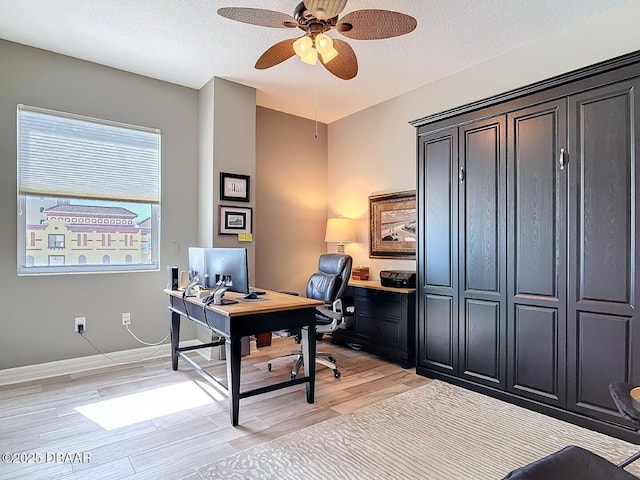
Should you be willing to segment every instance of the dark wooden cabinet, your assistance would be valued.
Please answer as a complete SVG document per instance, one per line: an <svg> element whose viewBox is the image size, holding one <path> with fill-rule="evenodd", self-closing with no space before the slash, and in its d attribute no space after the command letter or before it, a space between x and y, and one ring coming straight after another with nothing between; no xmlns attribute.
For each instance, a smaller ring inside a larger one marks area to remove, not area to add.
<svg viewBox="0 0 640 480"><path fill-rule="evenodd" d="M608 384L613 381L640 384L640 320L635 303L640 294L638 279L638 211L636 197L640 170L635 157L640 148L637 131L640 119L640 54L635 53L471 105L412 122L418 129L418 238L417 373L445 379L618 436L629 435L608 393Z"/></svg>
<svg viewBox="0 0 640 480"><path fill-rule="evenodd" d="M407 368L415 365L415 289L382 287L379 281L367 281L351 280L344 296L345 305L354 305L354 314L353 325L347 329L339 329L333 333L333 342L350 345L374 353L398 363Z"/></svg>
<svg viewBox="0 0 640 480"><path fill-rule="evenodd" d="M422 136L420 146L421 158L418 164L418 171L423 188L418 189L417 196L419 219L420 248L418 254L418 283L423 286L419 291L421 298L418 305L418 341L417 362L420 367L458 376L459 370L458 341L459 337L458 306L458 222L454 221L458 210L458 128L451 128Z"/></svg>
<svg viewBox="0 0 640 480"><path fill-rule="evenodd" d="M506 358L504 354L506 337L506 275L504 270L506 245L505 201L506 197L506 146L505 117L501 115L472 122L459 127L459 149L458 190L459 194L458 231L459 321L459 376L484 384L506 386Z"/></svg>
<svg viewBox="0 0 640 480"><path fill-rule="evenodd" d="M568 407L576 412L614 420L618 418L617 410L603 385L613 381L640 385L640 316L637 311L638 289L638 211L637 194L639 170L637 154L640 150L638 127L640 123L640 78L635 78L569 96L569 127L571 134L569 168L573 174L569 196L569 233L570 255L569 259L568 344Z"/></svg>
<svg viewBox="0 0 640 480"><path fill-rule="evenodd" d="M507 277L508 281L507 322L508 337L506 354L508 366L507 390L519 395L561 407L565 404L566 328L567 183L569 168L559 164L559 150L566 149L567 129L566 98L515 110L507 115L507 182L508 202L507 229Z"/></svg>

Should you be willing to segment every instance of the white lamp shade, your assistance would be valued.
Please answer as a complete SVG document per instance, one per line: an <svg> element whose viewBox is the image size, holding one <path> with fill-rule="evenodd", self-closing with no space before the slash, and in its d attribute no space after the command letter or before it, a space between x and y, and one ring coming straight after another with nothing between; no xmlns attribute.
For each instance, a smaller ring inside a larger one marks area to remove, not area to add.
<svg viewBox="0 0 640 480"><path fill-rule="evenodd" d="M325 64L328 63L338 55L338 51L334 48L332 47L331 49L326 52L321 54L322 59Z"/></svg>
<svg viewBox="0 0 640 480"><path fill-rule="evenodd" d="M310 49L310 50L301 57L302 62L312 65L316 65L318 57L318 55L317 51L313 48Z"/></svg>
<svg viewBox="0 0 640 480"><path fill-rule="evenodd" d="M293 44L293 48L295 53L302 58L311 50L313 49L313 40L308 36L306 35L296 40Z"/></svg>
<svg viewBox="0 0 640 480"><path fill-rule="evenodd" d="M334 242L339 243L356 242L356 235L354 223L353 219L343 218L331 218L327 220L327 224L325 238L325 242Z"/></svg>
<svg viewBox="0 0 640 480"><path fill-rule="evenodd" d="M318 53L322 55L329 52L333 47L333 40L328 35L324 34L318 34L315 38L315 47Z"/></svg>

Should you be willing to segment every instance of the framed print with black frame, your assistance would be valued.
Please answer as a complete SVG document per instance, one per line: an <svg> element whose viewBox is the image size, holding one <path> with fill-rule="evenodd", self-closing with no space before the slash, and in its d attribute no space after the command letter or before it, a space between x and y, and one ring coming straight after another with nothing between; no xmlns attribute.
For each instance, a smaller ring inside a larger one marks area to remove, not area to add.
<svg viewBox="0 0 640 480"><path fill-rule="evenodd" d="M220 200L225 201L249 202L250 198L249 194L250 190L250 176L247 175L235 174L220 172Z"/></svg>
<svg viewBox="0 0 640 480"><path fill-rule="evenodd" d="M252 233L252 207L242 207L226 206L220 205L218 211L218 233L222 235L234 235Z"/></svg>
<svg viewBox="0 0 640 480"><path fill-rule="evenodd" d="M416 192L413 190L389 194L369 196L370 231L370 252L369 258L395 258L416 259L416 229L417 225L416 206Z"/></svg>

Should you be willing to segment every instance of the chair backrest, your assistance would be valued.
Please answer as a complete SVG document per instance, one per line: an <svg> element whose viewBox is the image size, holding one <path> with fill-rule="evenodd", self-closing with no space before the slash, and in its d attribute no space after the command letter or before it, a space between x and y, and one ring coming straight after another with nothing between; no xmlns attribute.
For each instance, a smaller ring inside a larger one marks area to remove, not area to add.
<svg viewBox="0 0 640 480"><path fill-rule="evenodd" d="M318 271L311 276L307 284L306 293L306 297L321 300L328 304L332 303L337 299L341 299L351 274L352 262L352 257L344 254L324 254L320 256L318 264Z"/></svg>

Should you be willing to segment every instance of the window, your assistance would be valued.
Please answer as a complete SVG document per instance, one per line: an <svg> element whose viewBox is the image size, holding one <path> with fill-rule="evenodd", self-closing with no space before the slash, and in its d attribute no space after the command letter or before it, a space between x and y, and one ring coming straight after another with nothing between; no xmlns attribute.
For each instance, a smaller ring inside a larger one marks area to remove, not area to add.
<svg viewBox="0 0 640 480"><path fill-rule="evenodd" d="M51 249L64 249L65 247L65 237L64 235L54 234L49 234L48 237L48 248Z"/></svg>
<svg viewBox="0 0 640 480"><path fill-rule="evenodd" d="M32 107L17 105L18 153L18 275L76 272L93 272L155 270L159 269L160 155L160 130L133 126ZM128 246L116 240L124 237Z"/></svg>
<svg viewBox="0 0 640 480"><path fill-rule="evenodd" d="M65 256L63 255L49 255L48 258L48 264L52 266L57 266L66 264L65 263Z"/></svg>

